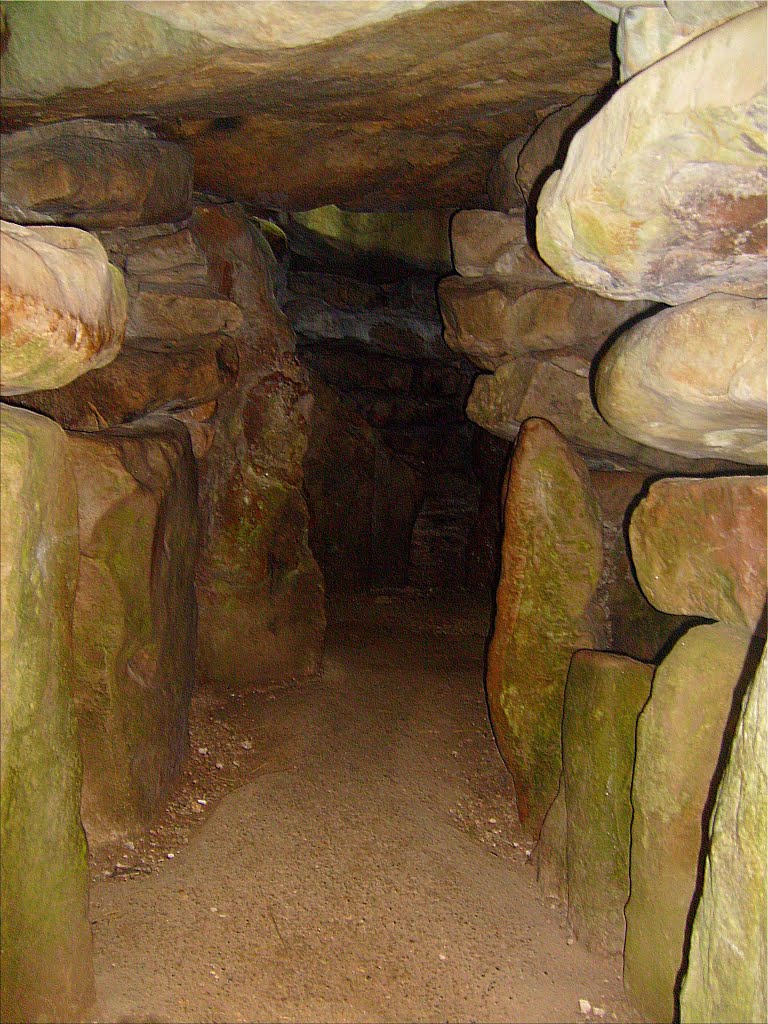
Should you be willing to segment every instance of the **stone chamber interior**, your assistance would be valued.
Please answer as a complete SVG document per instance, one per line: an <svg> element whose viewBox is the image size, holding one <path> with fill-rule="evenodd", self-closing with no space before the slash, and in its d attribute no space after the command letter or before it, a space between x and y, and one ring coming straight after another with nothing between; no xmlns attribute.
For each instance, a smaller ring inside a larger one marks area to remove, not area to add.
<svg viewBox="0 0 768 1024"><path fill-rule="evenodd" d="M755 0L542 2L164 3L0 2L2 133L0 137L0 395L2 742L0 746L0 1018L3 1022L518 1021L758 1022L766 1020L768 789L766 634L766 5Z"/></svg>

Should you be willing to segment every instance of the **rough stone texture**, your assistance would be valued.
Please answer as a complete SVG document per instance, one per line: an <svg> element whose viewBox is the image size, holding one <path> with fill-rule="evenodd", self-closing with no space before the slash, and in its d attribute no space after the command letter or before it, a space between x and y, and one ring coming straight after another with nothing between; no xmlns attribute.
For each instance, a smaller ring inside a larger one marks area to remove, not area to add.
<svg viewBox="0 0 768 1024"><path fill-rule="evenodd" d="M633 560L639 583L648 599L660 610L715 619L753 631L762 623L761 632L765 633L766 571L766 516L767 488L765 476L661 480L653 484L632 515L629 532Z"/></svg>
<svg viewBox="0 0 768 1024"><path fill-rule="evenodd" d="M728 763L717 797L710 827L711 844L705 870L702 895L692 930L688 970L681 993L680 1014L683 1024L693 1024L700 1021L735 1021L759 1024L768 1017L768 939L766 838L768 827L768 675L765 653L745 699Z"/></svg>
<svg viewBox="0 0 768 1024"><path fill-rule="evenodd" d="M109 839L134 826L147 823L158 809L180 767L187 743L188 709L194 677L196 614L193 576L197 544L197 479L190 442L185 428L169 417L151 417L117 430L68 436L67 455L77 482L81 562L74 607L75 698L84 764L82 815L91 845Z"/></svg>
<svg viewBox="0 0 768 1024"><path fill-rule="evenodd" d="M422 479L414 470L390 451L366 421L337 397L334 391L313 374L310 384L314 400L307 453L304 460L304 484L310 515L310 546L321 568L327 589L352 589L373 585L403 586L407 583L411 534L423 491Z"/></svg>
<svg viewBox="0 0 768 1024"><path fill-rule="evenodd" d="M489 210L461 210L453 216L450 223L450 235L454 269L464 277L497 276L520 283L527 282L531 288L562 283L560 279L543 263L528 243L525 216L522 212L502 213Z"/></svg>
<svg viewBox="0 0 768 1024"><path fill-rule="evenodd" d="M525 199L517 182L516 177L519 155L531 133L526 133L513 140L504 147L491 167L486 182L486 192L491 209L500 212L525 212Z"/></svg>
<svg viewBox="0 0 768 1024"><path fill-rule="evenodd" d="M692 301L714 291L765 298L766 205L765 128L766 104L766 11L764 7L746 12L697 38L629 80L572 140L564 167L546 182L539 199L536 235L540 255L560 276L610 297L645 298L670 304Z"/></svg>
<svg viewBox="0 0 768 1024"><path fill-rule="evenodd" d="M197 573L199 617L198 664L206 677L244 684L266 679L296 678L312 674L319 666L325 625L322 576L308 546L308 513L301 485L312 401L306 374L294 358L295 336L275 303L271 280L274 261L266 242L237 206L197 207L192 224L192 233L207 259L209 287L241 308L244 323L235 335L239 352L238 384L218 399L214 435L201 469L202 534Z"/></svg>
<svg viewBox="0 0 768 1024"><path fill-rule="evenodd" d="M0 215L5 219L27 224L62 224L89 229L177 221L191 213L192 161L189 153L176 144L159 140L138 123L111 124L90 120L75 120L59 124L41 126L4 136L0 158Z"/></svg>
<svg viewBox="0 0 768 1024"><path fill-rule="evenodd" d="M164 351L181 351L216 345L220 333L235 335L242 324L242 314L235 304L215 295L198 293L158 285L138 291L129 302L125 342L135 347Z"/></svg>
<svg viewBox="0 0 768 1024"><path fill-rule="evenodd" d="M176 411L207 404L215 399L234 382L237 372L237 354L233 340L217 336L220 347L175 354L124 348L113 362L101 369L91 371L62 388L25 394L15 402L49 416L68 429L90 431L116 426L150 413L161 411Z"/></svg>
<svg viewBox="0 0 768 1024"><path fill-rule="evenodd" d="M519 815L527 830L537 836L548 808L556 794L561 768L561 721L568 664L575 649L601 645L592 604L602 568L602 536L600 514L585 465L554 427L542 420L532 419L522 426L509 468L504 503L504 532L501 576L497 593L497 611L489 653L486 683L492 721L500 750L514 778Z"/></svg>
<svg viewBox="0 0 768 1024"><path fill-rule="evenodd" d="M618 23L616 45L617 55L620 61L622 82L704 32L760 4L754 0L669 0L643 1L642 6L631 0L627 2L593 2L587 0L591 7Z"/></svg>
<svg viewBox="0 0 768 1024"><path fill-rule="evenodd" d="M521 422L531 416L542 417L550 421L584 453L613 461L616 466L642 466L670 471L702 470L702 464L631 441L608 426L594 408L587 374L588 364L582 369L577 362L574 373L569 364L560 365L555 356L545 359L524 356L505 363L492 375L480 375L475 382L467 404L467 416L474 422L495 435L512 441L516 436ZM706 468L721 468L723 464L709 461Z"/></svg>
<svg viewBox="0 0 768 1024"><path fill-rule="evenodd" d="M556 167L562 167L570 141L581 126L589 120L594 110L599 109L600 101L593 95L582 96L570 103L548 114L537 126L522 147L518 158L515 179L528 207L535 208L542 185Z"/></svg>
<svg viewBox="0 0 768 1024"><path fill-rule="evenodd" d="M712 788L736 691L744 672L750 648L750 632L719 623L691 628L679 641L656 670L651 697L638 720L636 762L632 787L633 821L632 825L631 894L625 910L627 929L624 964L624 986L640 1011L652 1021L671 1022L675 1014L675 985L683 960L687 921L695 891L703 836L711 812Z"/></svg>
<svg viewBox="0 0 768 1024"><path fill-rule="evenodd" d="M96 117L158 116L160 130L184 140L194 154L196 186L272 208L306 210L333 202L367 211L412 206L415 196L424 208L477 207L489 167L505 143L535 126L535 112L601 88L611 77L610 24L583 4L564 4L554 19L550 3L394 3L255 4L161 3L10 5L2 84L5 116L14 127L38 118L53 120L88 112Z"/></svg>
<svg viewBox="0 0 768 1024"><path fill-rule="evenodd" d="M2 841L2 941L0 947L0 1011L3 1021L81 1020L93 999L93 974L87 900L88 880L87 850L79 813L81 765L71 687L73 681L71 619L78 568L76 491L65 457L66 440L59 426L32 413L3 406L0 418L1 534L2 627L0 634L2 705L0 756L0 837Z"/></svg>
<svg viewBox="0 0 768 1024"><path fill-rule="evenodd" d="M635 753L635 733L637 718L650 693L654 667L628 658L596 651L577 651L571 660L566 689L563 722L563 772L567 822L568 920L576 938L589 948L614 955L623 951L625 932L624 907L629 896L630 827L632 816L630 793Z"/></svg>
<svg viewBox="0 0 768 1024"><path fill-rule="evenodd" d="M590 481L600 506L603 529L604 564L598 594L598 600L608 629L611 651L645 661L656 661L670 639L686 622L683 614L665 614L649 603L638 585L626 540L631 511L647 483L647 474L634 472L590 471Z"/></svg>
<svg viewBox="0 0 768 1024"><path fill-rule="evenodd" d="M583 289L555 282L543 287L532 287L528 281L493 277L465 278L458 275L442 279L439 286L440 305L445 324L445 340L452 349L465 355L481 369L495 370L513 357L529 352L573 350L590 360L614 331L646 308L646 304L616 302L595 295Z"/></svg>
<svg viewBox="0 0 768 1024"><path fill-rule="evenodd" d="M752 464L766 464L766 378L768 371L766 356L766 301L715 294L659 313L633 326L613 343L600 362L596 378L596 401L603 416L618 432L644 444L693 458L719 457Z"/></svg>
<svg viewBox="0 0 768 1024"><path fill-rule="evenodd" d="M120 271L108 263L105 251L97 239L79 229L51 227L33 228L2 222L0 229L1 260L0 265L0 393L7 396L38 389L60 387L90 369L105 365L115 357L123 341L126 321L126 294Z"/></svg>
<svg viewBox="0 0 768 1024"><path fill-rule="evenodd" d="M564 784L561 773L557 795L547 811L536 846L536 858L537 880L548 897L556 897L567 907L568 891L567 843L567 819Z"/></svg>

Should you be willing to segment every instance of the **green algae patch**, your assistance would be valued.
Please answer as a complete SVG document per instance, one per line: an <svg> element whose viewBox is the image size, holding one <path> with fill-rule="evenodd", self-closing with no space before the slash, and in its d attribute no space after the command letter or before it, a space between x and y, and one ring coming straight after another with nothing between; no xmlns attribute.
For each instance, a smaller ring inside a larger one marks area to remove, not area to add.
<svg viewBox="0 0 768 1024"><path fill-rule="evenodd" d="M636 720L650 693L653 667L626 657L595 651L578 651L573 657L568 675L563 722L564 783L567 821L568 920L576 937L592 950L614 954L623 952L625 932L624 907L629 896L629 863L632 810L630 794L635 752Z"/></svg>
<svg viewBox="0 0 768 1024"><path fill-rule="evenodd" d="M501 752L514 778L521 821L536 835L556 794L562 766L561 727L565 686L570 661L575 649L597 646L600 634L592 604L602 569L602 531L599 509L585 464L553 426L544 420L531 419L522 425L508 473L505 503L501 577L497 594L497 610L486 681L493 726Z"/></svg>
<svg viewBox="0 0 768 1024"><path fill-rule="evenodd" d="M693 627L677 643L655 671L651 696L638 719L636 760L631 795L634 814L631 837L631 894L625 910L627 927L624 966L624 986L639 1009L650 1021L671 1022L675 1014L675 986L683 961L687 922L696 888L702 841L702 824L737 687L750 649L751 633L721 623Z"/></svg>
<svg viewBox="0 0 768 1024"><path fill-rule="evenodd" d="M2 742L0 746L0 880L2 908L0 967L0 1012L3 1020L79 1020L93 1000L93 979L90 929L87 916L87 851L79 813L81 762L71 689L73 674L71 624L74 590L78 572L77 507L74 483L65 463L65 434L53 422L29 412L1 407L0 434L2 584L0 652L2 691Z"/></svg>

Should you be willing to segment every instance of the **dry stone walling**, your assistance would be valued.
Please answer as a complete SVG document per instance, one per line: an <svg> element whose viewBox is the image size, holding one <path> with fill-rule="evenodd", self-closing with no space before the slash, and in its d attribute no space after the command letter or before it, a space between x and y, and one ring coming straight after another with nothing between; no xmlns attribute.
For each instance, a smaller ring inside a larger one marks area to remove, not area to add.
<svg viewBox="0 0 768 1024"><path fill-rule="evenodd" d="M490 175L488 191L498 210L463 211L451 224L456 276L440 285L446 340L487 372L475 382L467 415L501 437L517 439L505 483L504 548L487 684L495 735L515 779L520 817L538 843L540 877L567 900L569 923L580 942L624 955L625 988L648 1019L763 1019L766 1011L765 844L764 729L756 718L766 681L755 667L765 639L766 561L766 446L766 103L765 4L710 5L669 3L653 5L594 3L620 22L618 44L624 83L612 95L564 109L554 139L542 128L508 145ZM612 593L600 583L607 547L631 555L636 582ZM720 794L717 789L736 729L737 740ZM722 829L737 819L745 834L733 838ZM734 793L741 784L751 803L743 808ZM744 859L728 878L723 865Z"/></svg>
<svg viewBox="0 0 768 1024"><path fill-rule="evenodd" d="M60 171L59 181L93 180L93 161L122 168L109 190L96 183L52 199L4 174L3 212L19 219L85 223L100 236L74 228L3 223L2 391L8 402L2 409L3 479L3 947L2 1004L8 1019L72 1019L86 1012L93 996L85 835L92 846L149 821L166 797L186 754L188 708L196 669L240 686L265 677L297 678L313 672L319 664L324 627L322 578L307 545L307 510L300 483L312 402L305 373L294 357L295 338L273 299L271 250L237 205L191 206L191 162L173 145L155 142L145 130L80 121L12 136L2 155L15 168L28 165L38 147Z"/></svg>

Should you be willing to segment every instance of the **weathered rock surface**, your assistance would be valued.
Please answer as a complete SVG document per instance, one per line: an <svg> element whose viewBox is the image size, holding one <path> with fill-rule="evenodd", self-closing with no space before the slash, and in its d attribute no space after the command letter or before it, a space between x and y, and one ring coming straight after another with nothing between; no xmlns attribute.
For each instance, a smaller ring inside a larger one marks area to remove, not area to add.
<svg viewBox="0 0 768 1024"><path fill-rule="evenodd" d="M660 610L715 619L754 632L764 615L766 598L766 507L768 494L765 476L669 479L655 482L633 513L629 531L632 556L639 583L648 599Z"/></svg>
<svg viewBox="0 0 768 1024"><path fill-rule="evenodd" d="M450 233L454 269L464 277L498 276L520 284L527 283L532 288L563 283L536 254L528 243L525 216L522 212L504 213L488 210L460 210L451 218Z"/></svg>
<svg viewBox="0 0 768 1024"><path fill-rule="evenodd" d="M493 277L466 278L456 275L442 279L439 286L440 305L445 323L445 340L452 349L465 355L481 369L495 370L514 357L529 352L573 350L587 360L591 359L614 331L647 307L645 303L624 303L602 298L583 289L551 281L550 286L536 287L527 282Z"/></svg>
<svg viewBox="0 0 768 1024"><path fill-rule="evenodd" d="M523 356L504 363L493 375L483 374L476 379L467 404L467 416L474 422L495 435L512 441L516 436L521 422L532 415L547 419L586 454L607 461L613 460L614 465L642 466L672 471L690 470L692 465L689 460L639 444L626 438L605 423L594 409L588 377L588 363L571 361L561 367L559 358L543 359ZM714 468L723 464L709 462L708 467Z"/></svg>
<svg viewBox="0 0 768 1024"><path fill-rule="evenodd" d="M2 942L0 948L0 1012L6 1021L81 1020L93 999L93 974L87 900L88 882L87 848L80 818L81 761L71 689L73 681L71 619L78 568L77 500L74 482L66 462L66 438L59 427L43 417L3 406L0 425L2 624L0 635L2 702L0 768L2 863Z"/></svg>
<svg viewBox="0 0 768 1024"><path fill-rule="evenodd" d="M694 0L643 0L642 5L630 0L626 3L607 0L588 1L593 8L618 23L616 48L621 67L621 82L625 80L703 33L744 12L760 5L756 0L705 0L701 3Z"/></svg>
<svg viewBox="0 0 768 1024"><path fill-rule="evenodd" d="M750 632L721 623L693 627L679 641L656 670L651 697L638 720L636 761L632 789L634 816L632 824L631 894L625 910L627 926L624 966L624 985L640 1011L652 1021L671 1022L675 1014L675 982L682 964L686 924L697 883L697 873L704 832L711 810L712 786L733 705L734 694L742 678L750 649Z"/></svg>
<svg viewBox="0 0 768 1024"><path fill-rule="evenodd" d="M308 512L301 486L312 400L306 374L294 357L295 335L276 305L270 277L275 263L266 242L237 205L197 208L192 223L193 235L207 258L208 286L240 307L244 322L235 335L239 353L238 384L218 399L214 435L201 468L202 530L197 572L199 615L198 664L207 677L246 684L261 680L309 676L319 666L325 625L322 576L308 546Z"/></svg>
<svg viewBox="0 0 768 1024"><path fill-rule="evenodd" d="M126 318L126 294L120 271L108 263L105 251L97 239L78 229L53 227L31 228L4 222L0 228L2 259L0 266L0 334L2 349L0 394L13 395L37 389L60 387L88 370L108 364L117 355L124 338Z"/></svg>
<svg viewBox="0 0 768 1024"><path fill-rule="evenodd" d="M688 43L628 81L572 140L564 167L546 182L539 198L536 234L540 255L560 276L605 295L620 298L644 298L676 305L715 292L765 298L766 209L765 124L766 96L765 7L741 14Z"/></svg>
<svg viewBox="0 0 768 1024"><path fill-rule="evenodd" d="M563 772L567 822L568 919L576 938L590 948L606 953L622 953L625 935L624 907L629 896L630 827L632 818L630 791L635 754L635 733L637 718L650 693L654 667L628 658L596 651L577 651L570 662L563 715Z"/></svg>
<svg viewBox="0 0 768 1024"><path fill-rule="evenodd" d="M600 362L596 378L597 407L608 422L622 434L644 444L693 458L719 457L752 464L766 463L766 378L768 370L766 351L766 301L715 294L666 310L635 325L614 342Z"/></svg>
<svg viewBox="0 0 768 1024"><path fill-rule="evenodd" d="M177 221L191 213L192 160L188 152L174 143L158 140L145 128L134 121L115 124L85 119L36 127L4 136L0 161L0 215L5 219L26 224L62 224L89 229Z"/></svg>
<svg viewBox="0 0 768 1024"><path fill-rule="evenodd" d="M25 394L14 401L52 418L68 430L94 431L119 425L151 413L163 411L175 412L214 402L228 386L232 386L237 374L237 353L232 340L217 336L220 347L179 353L148 351L125 347L113 362L101 369L91 371L62 388Z"/></svg>
<svg viewBox="0 0 768 1024"><path fill-rule="evenodd" d="M583 96L551 112L537 125L520 150L515 176L516 180L527 206L535 208L542 185L556 167L561 167L564 162L569 143L580 127L589 120L594 110L599 109L600 102L595 95Z"/></svg>
<svg viewBox="0 0 768 1024"><path fill-rule="evenodd" d="M490 208L495 211L510 213L525 213L525 199L516 179L517 168L520 152L530 136L530 131L514 139L504 147L491 167L486 182L486 192Z"/></svg>
<svg viewBox="0 0 768 1024"><path fill-rule="evenodd" d="M180 767L187 744L188 709L194 677L196 614L193 576L197 543L197 479L191 447L185 428L169 417L151 417L118 430L68 436L67 456L77 482L81 562L74 607L75 699L84 764L82 815L91 845L111 838L138 824L145 824L158 809Z"/></svg>
<svg viewBox="0 0 768 1024"><path fill-rule="evenodd" d="M273 208L306 210L333 202L365 210L412 206L414 195L425 208L477 207L488 169L505 142L534 127L534 111L601 88L611 78L610 24L583 4L567 4L553 20L549 5L524 3L397 3L315 5L230 3L225 5L146 3L29 6L12 4L6 12L9 32L2 79L5 115L15 127L40 117L60 120L87 111L95 117L158 116L161 131L185 141L194 155L196 186Z"/></svg>
<svg viewBox="0 0 768 1024"><path fill-rule="evenodd" d="M709 1020L740 1021L758 1024L768 1016L768 982L766 978L768 951L766 836L768 829L768 678L765 651L758 671L746 695L729 760L716 800L710 827L711 844L704 875L702 895L693 924L688 969L681 992L680 1014L683 1024Z"/></svg>
<svg viewBox="0 0 768 1024"><path fill-rule="evenodd" d="M522 426L509 468L504 501L504 530L501 577L497 594L497 611L489 653L486 683L493 727L501 752L514 778L520 819L532 834L538 834L548 808L556 794L561 770L561 725L567 670L574 650L600 646L593 601L602 568L602 536L600 514L585 465L554 427L542 420L531 419Z"/></svg>
<svg viewBox="0 0 768 1024"><path fill-rule="evenodd" d="M130 297L126 330L126 343L136 347L159 351L185 351L207 346L216 347L221 333L234 335L242 324L243 317L237 305L219 296L189 289L185 290L157 285L143 290Z"/></svg>
<svg viewBox="0 0 768 1024"><path fill-rule="evenodd" d="M323 572L326 588L344 590L376 585L407 585L411 534L423 491L423 480L414 470L390 451L362 417L340 400L333 391L313 374L310 381L313 398L307 453L303 462L304 484L310 515L309 543Z"/></svg>

